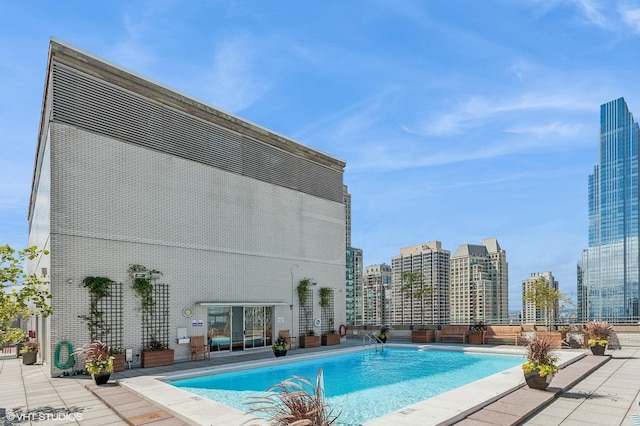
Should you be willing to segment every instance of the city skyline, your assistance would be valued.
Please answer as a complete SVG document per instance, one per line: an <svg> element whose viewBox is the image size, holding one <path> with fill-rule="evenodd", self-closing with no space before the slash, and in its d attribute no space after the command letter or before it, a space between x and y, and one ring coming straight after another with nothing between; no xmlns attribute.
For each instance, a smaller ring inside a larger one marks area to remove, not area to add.
<svg viewBox="0 0 640 426"><path fill-rule="evenodd" d="M633 85L638 60L627 53L639 45L640 11L624 0L605 4L584 0L560 2L449 2L445 4L358 2L317 7L288 3L243 2L222 4L169 2L111 2L107 4L18 2L3 5L0 40L8 59L0 67L0 123L2 129L0 165L6 176L0 187L0 241L21 249L27 244L27 216L49 37L54 37L240 117L346 161L345 182L352 196L352 245L363 250L364 266L389 262L400 248L437 239L447 250L495 236L509 261L509 310L520 309L520 282L534 272L551 271L560 283L560 289L575 300L577 263L588 241L587 179L598 159L599 105L624 96L631 111L640 111L640 89Z"/></svg>

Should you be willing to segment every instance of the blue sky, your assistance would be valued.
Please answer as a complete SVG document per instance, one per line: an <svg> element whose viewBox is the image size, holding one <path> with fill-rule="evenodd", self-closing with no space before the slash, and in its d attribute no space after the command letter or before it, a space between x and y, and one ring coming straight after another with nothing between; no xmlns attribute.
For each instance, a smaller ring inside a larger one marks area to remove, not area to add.
<svg viewBox="0 0 640 426"><path fill-rule="evenodd" d="M403 247L439 239L452 254L461 243L479 244L484 237L496 237L507 253L510 271L510 309L520 309L520 281L534 272L553 271L564 292L575 299L576 263L587 244L587 177L598 160L599 105L624 96L631 111L640 114L640 87L637 76L640 65L640 3L631 1L562 0L340 1L310 2L276 1L157 1L5 1L0 16L0 129L0 241L21 249L27 242L27 215L49 40L52 36L146 77L346 161L345 179L353 198L353 245L364 250L365 265L387 262Z"/></svg>

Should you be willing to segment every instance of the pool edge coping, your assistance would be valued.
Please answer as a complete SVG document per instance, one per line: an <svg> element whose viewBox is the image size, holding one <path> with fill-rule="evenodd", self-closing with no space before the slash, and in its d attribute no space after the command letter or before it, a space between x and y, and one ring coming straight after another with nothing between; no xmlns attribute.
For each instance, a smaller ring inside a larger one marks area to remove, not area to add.
<svg viewBox="0 0 640 426"><path fill-rule="evenodd" d="M123 379L119 384L130 391L170 412L176 417L190 424L204 425L211 424L212 413L215 413L216 422L238 425L249 422L260 425L270 424L263 419L257 418L237 409L172 386L166 382L209 374L213 371L221 373L282 363L282 360L269 359L239 362L220 366L197 368L177 372ZM389 415L392 419L400 414L412 417L423 415L420 421L424 422L424 413L428 413L429 419L435 422L430 424L445 425L452 424L526 385L519 365L428 399L423 400L364 423L368 426L389 424ZM524 348L509 346L494 346L413 344L392 343L385 346L392 347L431 350L448 350L473 353L494 354L524 355ZM561 368L585 356L583 351L562 350L556 352L561 356L560 363ZM328 353L311 353L294 357L286 362L294 362L322 357L326 357ZM333 350L331 355L338 355L371 350L371 348L353 347ZM470 395L479 395L470 399Z"/></svg>

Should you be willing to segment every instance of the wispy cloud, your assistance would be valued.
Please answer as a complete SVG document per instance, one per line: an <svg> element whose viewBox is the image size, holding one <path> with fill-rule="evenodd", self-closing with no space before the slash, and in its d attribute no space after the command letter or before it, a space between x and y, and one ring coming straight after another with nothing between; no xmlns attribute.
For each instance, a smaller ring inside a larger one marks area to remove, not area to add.
<svg viewBox="0 0 640 426"><path fill-rule="evenodd" d="M541 95L530 93L515 99L497 99L480 96L473 96L455 106L448 112L432 117L427 117L414 125L402 125L403 130L411 134L426 136L435 136L456 135L475 127L482 126L487 118L494 118L498 115L516 112L539 110L560 110L583 111L592 109L592 104L563 94L553 95Z"/></svg>
<svg viewBox="0 0 640 426"><path fill-rule="evenodd" d="M635 5L625 4L619 7L619 13L622 20L628 27L632 29L634 33L640 33L640 8Z"/></svg>
<svg viewBox="0 0 640 426"><path fill-rule="evenodd" d="M247 108L267 93L272 86L263 76L260 67L258 52L259 41L248 35L234 35L216 43L211 66L207 74L202 77L204 86L201 90L214 105L218 105L231 112L237 112Z"/></svg>
<svg viewBox="0 0 640 426"><path fill-rule="evenodd" d="M506 128L505 132L509 133L533 135L537 137L542 137L552 135L568 137L566 136L575 136L583 131L583 125L576 123L566 123L555 121L550 123L534 125L526 125L514 126Z"/></svg>

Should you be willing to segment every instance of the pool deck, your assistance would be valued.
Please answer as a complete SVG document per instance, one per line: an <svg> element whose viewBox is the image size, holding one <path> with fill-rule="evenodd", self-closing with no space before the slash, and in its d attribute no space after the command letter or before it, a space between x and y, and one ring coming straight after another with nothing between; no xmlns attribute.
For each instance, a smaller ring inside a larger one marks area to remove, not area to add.
<svg viewBox="0 0 640 426"><path fill-rule="evenodd" d="M53 378L39 365L24 366L13 354L0 354L0 424L59 425L65 424L97 425L239 425L248 421L250 417L213 401L206 400L158 381L153 377L199 374L204 370L222 371L243 364L275 362L271 350L236 353L224 356L213 352L212 359L177 363L173 366L129 370L112 374L110 384L98 388L88 376L72 376ZM521 373L512 372L502 373L468 386L416 404L367 423L371 426L394 424L403 425L514 425L518 424L541 425L617 425L632 426L631 417L640 417L639 395L640 381L640 347L629 347L607 352L612 356L594 357L583 350L561 351L570 363L556 375L547 391L537 391L526 388ZM335 346L289 351L287 359L304 358L335 349ZM361 341L351 340L340 345L340 350L361 347ZM267 424L259 419L245 424ZM515 347L493 347L510 351ZM443 348L448 345L434 344L433 348ZM451 345L459 349L466 345Z"/></svg>

